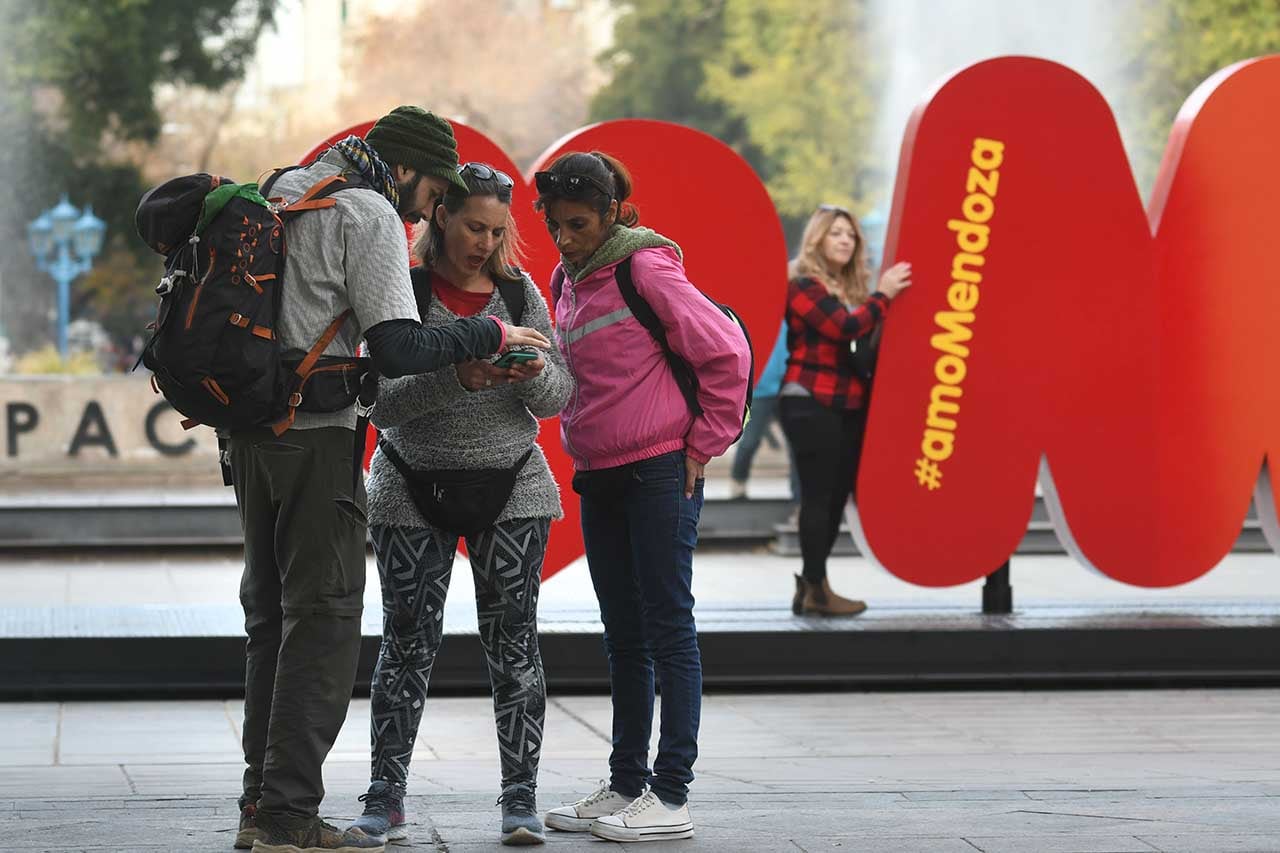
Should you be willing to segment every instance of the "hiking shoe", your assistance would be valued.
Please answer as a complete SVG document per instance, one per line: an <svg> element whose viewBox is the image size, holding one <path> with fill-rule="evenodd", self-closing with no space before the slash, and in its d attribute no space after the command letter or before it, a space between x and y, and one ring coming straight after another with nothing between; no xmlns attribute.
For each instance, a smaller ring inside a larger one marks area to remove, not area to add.
<svg viewBox="0 0 1280 853"><path fill-rule="evenodd" d="M258 814L258 836L252 846L253 853L382 853L385 849L383 840L371 838L358 830L341 831L318 818L298 823L292 828L277 826L263 815Z"/></svg>
<svg viewBox="0 0 1280 853"><path fill-rule="evenodd" d="M367 793L357 798L366 805L362 816L353 823L350 828L361 832L369 837L384 840L399 840L407 838L408 834L403 804L404 791L394 784L381 780L372 782Z"/></svg>
<svg viewBox="0 0 1280 853"><path fill-rule="evenodd" d="M537 815L536 799L533 787L525 784L514 784L505 788L498 801L502 808L501 843L509 846L536 845L545 843L545 833L542 824Z"/></svg>
<svg viewBox="0 0 1280 853"><path fill-rule="evenodd" d="M592 823L598 818L613 814L628 806L631 800L612 790L607 781L602 781L599 788L590 794L574 803L549 810L546 815L546 826L557 830L571 832L587 832L591 830Z"/></svg>
<svg viewBox="0 0 1280 853"><path fill-rule="evenodd" d="M247 850L252 848L254 842L259 835L256 822L256 806L252 804L246 804L241 811L238 830L233 847L237 849Z"/></svg>
<svg viewBox="0 0 1280 853"><path fill-rule="evenodd" d="M640 842L685 839L693 836L693 826L687 805L671 806L664 803L651 791L647 791L625 808L615 814L599 818L590 826L593 836L612 841L623 842Z"/></svg>

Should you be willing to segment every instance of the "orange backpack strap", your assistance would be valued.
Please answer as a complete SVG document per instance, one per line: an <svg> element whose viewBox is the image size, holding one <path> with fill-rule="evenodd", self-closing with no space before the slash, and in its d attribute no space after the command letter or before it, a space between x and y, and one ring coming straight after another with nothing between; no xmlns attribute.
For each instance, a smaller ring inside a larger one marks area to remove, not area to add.
<svg viewBox="0 0 1280 853"><path fill-rule="evenodd" d="M347 309L338 315L316 342L295 371L299 378L305 378L311 371L318 360L331 343L347 319L352 314L352 309Z"/></svg>
<svg viewBox="0 0 1280 853"><path fill-rule="evenodd" d="M351 313L352 309L347 309L335 318L312 347L294 372L299 379L298 388L312 371L316 363L331 343ZM296 409L302 401L300 392L295 391L290 396L288 403L288 412L287 417L272 426L273 432L278 436L291 427L295 419Z"/></svg>
<svg viewBox="0 0 1280 853"><path fill-rule="evenodd" d="M285 207L281 213L287 214L316 209L329 208L336 205L336 200L328 196L341 187L335 184L347 184L347 178L340 173L323 179L314 184L299 198Z"/></svg>

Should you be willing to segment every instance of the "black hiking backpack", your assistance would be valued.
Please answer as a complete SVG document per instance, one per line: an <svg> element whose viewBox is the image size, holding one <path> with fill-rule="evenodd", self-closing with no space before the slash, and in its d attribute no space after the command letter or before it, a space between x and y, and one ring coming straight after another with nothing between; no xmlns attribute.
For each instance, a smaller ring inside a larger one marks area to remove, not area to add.
<svg viewBox="0 0 1280 853"><path fill-rule="evenodd" d="M202 173L175 178L145 193L135 215L139 234L149 246L165 257L165 273L156 289L160 302L151 335L138 361L152 371L153 386L184 418L184 429L203 423L218 430L221 447L228 432L267 425L280 435L292 425L296 411L339 411L360 400L357 444L362 444L364 421L376 390L376 376L368 359L321 357L351 313L340 313L302 359L285 360L276 329L282 310L286 251L284 223L303 212L335 206L334 192L364 185L338 174L318 182L295 202L263 198L284 169L273 173L260 194L256 184L237 184L229 179Z"/></svg>

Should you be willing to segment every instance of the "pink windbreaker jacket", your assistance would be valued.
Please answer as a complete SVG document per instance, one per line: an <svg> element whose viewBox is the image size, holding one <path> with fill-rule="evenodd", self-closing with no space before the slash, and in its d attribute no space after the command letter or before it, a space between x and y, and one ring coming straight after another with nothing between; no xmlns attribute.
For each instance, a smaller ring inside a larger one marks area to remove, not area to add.
<svg viewBox="0 0 1280 853"><path fill-rule="evenodd" d="M559 345L577 385L561 415L562 441L577 470L610 468L680 450L702 464L725 452L740 432L750 364L745 338L734 322L689 282L677 251L665 246L640 249L632 254L632 276L636 289L663 322L671 348L694 368L700 381L699 401L705 412L694 420L657 342L630 312L614 279L615 262L601 267L574 284L559 265L551 276Z"/></svg>

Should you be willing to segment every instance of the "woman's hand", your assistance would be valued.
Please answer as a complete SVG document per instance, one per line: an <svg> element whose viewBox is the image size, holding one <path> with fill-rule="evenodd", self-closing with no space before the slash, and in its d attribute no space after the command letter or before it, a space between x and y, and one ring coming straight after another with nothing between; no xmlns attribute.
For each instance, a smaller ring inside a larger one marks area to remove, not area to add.
<svg viewBox="0 0 1280 853"><path fill-rule="evenodd" d="M511 381L517 383L530 380L538 376L545 369L546 363L540 356L537 360L519 363L510 369L512 377Z"/></svg>
<svg viewBox="0 0 1280 853"><path fill-rule="evenodd" d="M686 499L692 499L697 481L705 476L705 465L695 460L686 453L685 458L685 469L686 473L685 496Z"/></svg>
<svg viewBox="0 0 1280 853"><path fill-rule="evenodd" d="M911 285L911 264L904 261L895 264L883 272L880 279L878 289L891 299L896 297L900 292Z"/></svg>
<svg viewBox="0 0 1280 853"><path fill-rule="evenodd" d="M527 327L515 326L504 323L505 333L505 345L507 349L524 346L528 346L543 349L549 349L552 343L541 333L535 329Z"/></svg>
<svg viewBox="0 0 1280 853"><path fill-rule="evenodd" d="M473 392L516 381L513 377L514 369L498 368L488 361L472 359L455 365L459 383L468 391Z"/></svg>

